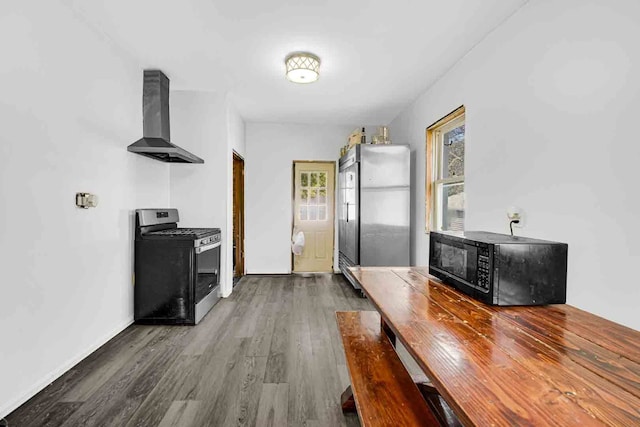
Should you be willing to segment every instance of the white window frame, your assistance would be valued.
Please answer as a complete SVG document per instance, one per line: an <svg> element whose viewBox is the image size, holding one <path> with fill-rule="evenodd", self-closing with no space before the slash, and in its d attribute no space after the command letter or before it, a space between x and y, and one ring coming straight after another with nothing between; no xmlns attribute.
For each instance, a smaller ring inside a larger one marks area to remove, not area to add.
<svg viewBox="0 0 640 427"><path fill-rule="evenodd" d="M464 175L445 178L441 178L443 167L443 137L447 132L465 124L465 108L462 106L427 128L426 159L427 157L426 182L425 200L426 206L426 211L425 232L436 231L442 231L442 224L443 218L440 208L442 204L442 198L440 188L447 184L465 184L465 179Z"/></svg>

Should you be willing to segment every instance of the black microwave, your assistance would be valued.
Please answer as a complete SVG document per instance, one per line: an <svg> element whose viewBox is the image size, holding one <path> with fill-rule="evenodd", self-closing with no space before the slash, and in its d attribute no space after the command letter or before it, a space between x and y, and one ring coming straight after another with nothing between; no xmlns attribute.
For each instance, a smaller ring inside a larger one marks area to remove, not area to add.
<svg viewBox="0 0 640 427"><path fill-rule="evenodd" d="M567 256L568 244L487 232L469 231L464 233L444 232L430 232L429 273L473 298L488 304L504 306L559 304L566 302Z"/></svg>

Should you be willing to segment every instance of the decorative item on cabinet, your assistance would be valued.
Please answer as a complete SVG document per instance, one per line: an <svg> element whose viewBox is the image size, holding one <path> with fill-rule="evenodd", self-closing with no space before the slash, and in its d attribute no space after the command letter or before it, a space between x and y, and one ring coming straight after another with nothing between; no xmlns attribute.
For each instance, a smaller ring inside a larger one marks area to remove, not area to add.
<svg viewBox="0 0 640 427"><path fill-rule="evenodd" d="M353 146L362 142L363 130L365 128L356 128L350 135L348 139L348 146L349 148Z"/></svg>
<svg viewBox="0 0 640 427"><path fill-rule="evenodd" d="M372 143L375 144L391 144L391 140L389 138L388 131L388 127L386 126L382 126L378 128L378 134L372 136Z"/></svg>
<svg viewBox="0 0 640 427"><path fill-rule="evenodd" d="M363 144L367 144L366 133L365 126L360 128L356 128L349 136L347 145L346 145L340 149L340 157L344 156L352 147ZM379 126L376 134L372 134L368 143L378 145L387 145L392 143L389 137L388 126Z"/></svg>

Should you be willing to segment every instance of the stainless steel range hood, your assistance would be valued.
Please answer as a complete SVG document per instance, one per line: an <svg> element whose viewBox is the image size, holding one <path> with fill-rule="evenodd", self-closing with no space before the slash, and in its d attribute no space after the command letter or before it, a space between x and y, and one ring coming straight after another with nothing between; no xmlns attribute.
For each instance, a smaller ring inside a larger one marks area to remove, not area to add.
<svg viewBox="0 0 640 427"><path fill-rule="evenodd" d="M169 105L169 80L165 74L158 70L144 70L143 99L143 137L129 146L128 151L166 162L179 163L204 163L203 159L175 145L170 142Z"/></svg>

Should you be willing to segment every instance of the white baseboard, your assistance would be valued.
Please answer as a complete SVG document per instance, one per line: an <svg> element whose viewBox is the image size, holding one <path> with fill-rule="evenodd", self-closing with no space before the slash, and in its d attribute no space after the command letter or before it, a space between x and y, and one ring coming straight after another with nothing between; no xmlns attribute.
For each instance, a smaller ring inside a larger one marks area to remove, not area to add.
<svg viewBox="0 0 640 427"><path fill-rule="evenodd" d="M252 270L246 272L246 275L287 275L291 274L291 271L287 271L279 272L271 270Z"/></svg>
<svg viewBox="0 0 640 427"><path fill-rule="evenodd" d="M23 395L16 398L5 405L0 407L0 419L5 417L45 388L99 348L120 333L134 322L132 317L99 339L86 350L75 356L49 374L44 378L33 386L28 392Z"/></svg>
<svg viewBox="0 0 640 427"><path fill-rule="evenodd" d="M247 270L246 275L288 275L293 273L291 271L283 272L276 272L269 270L251 270L253 271L248 271ZM334 268L333 273L338 274L342 272L338 269Z"/></svg>

